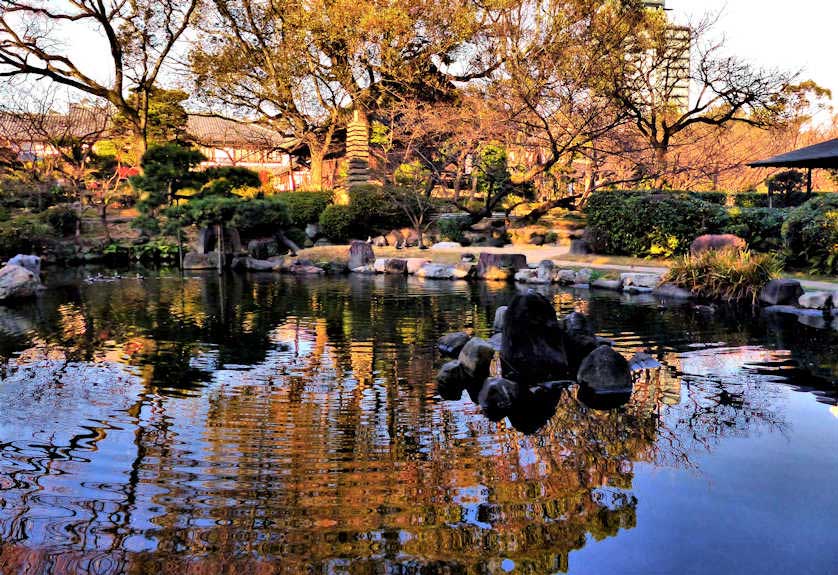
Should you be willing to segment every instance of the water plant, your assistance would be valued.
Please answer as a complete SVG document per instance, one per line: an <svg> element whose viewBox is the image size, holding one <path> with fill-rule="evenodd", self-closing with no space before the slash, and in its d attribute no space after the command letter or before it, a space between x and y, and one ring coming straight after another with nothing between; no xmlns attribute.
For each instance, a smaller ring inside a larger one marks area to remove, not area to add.
<svg viewBox="0 0 838 575"><path fill-rule="evenodd" d="M733 249L706 251L697 255L689 255L676 259L663 280L675 284L689 290L699 297L714 300L755 303L763 286L772 279L778 277L783 267L783 259L775 254L761 254Z"/></svg>

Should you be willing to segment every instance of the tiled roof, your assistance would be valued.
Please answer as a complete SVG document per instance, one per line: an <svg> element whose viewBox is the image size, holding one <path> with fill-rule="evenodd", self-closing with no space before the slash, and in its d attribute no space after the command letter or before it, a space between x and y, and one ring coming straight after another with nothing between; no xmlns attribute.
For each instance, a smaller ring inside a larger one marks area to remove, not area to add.
<svg viewBox="0 0 838 575"><path fill-rule="evenodd" d="M68 137L94 139L105 136L110 119L107 115L102 115L102 110L73 106L67 114L52 113L44 114L24 114L0 113L0 140L16 141L46 142Z"/></svg>
<svg viewBox="0 0 838 575"><path fill-rule="evenodd" d="M192 140L201 145L210 146L235 147L257 149L272 149L293 147L295 140L284 136L278 132L256 124L241 122L216 116L196 114L189 114L187 124L187 134Z"/></svg>

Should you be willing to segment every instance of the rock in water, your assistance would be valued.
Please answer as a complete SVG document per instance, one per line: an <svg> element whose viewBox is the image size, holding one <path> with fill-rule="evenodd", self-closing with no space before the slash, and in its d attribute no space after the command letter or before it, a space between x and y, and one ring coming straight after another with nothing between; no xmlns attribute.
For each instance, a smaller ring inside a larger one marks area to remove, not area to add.
<svg viewBox="0 0 838 575"><path fill-rule="evenodd" d="M662 368L662 364L656 359L644 352L637 352L629 361L629 366L631 371L638 371Z"/></svg>
<svg viewBox="0 0 838 575"><path fill-rule="evenodd" d="M595 394L606 394L631 393L633 384L629 363L624 357L609 346L600 346L585 358L578 371L577 380L580 384Z"/></svg>
<svg viewBox="0 0 838 575"><path fill-rule="evenodd" d="M527 269L527 263L526 256L522 254L509 254L485 253L479 254L478 267L478 278L489 280L506 280L511 279L518 270Z"/></svg>
<svg viewBox="0 0 838 575"><path fill-rule="evenodd" d="M509 419L514 428L528 435L535 433L545 425L555 414L563 392L576 382L570 381L554 381L542 383L529 389L527 393L522 393L512 412L508 414Z"/></svg>
<svg viewBox="0 0 838 575"><path fill-rule="evenodd" d="M490 371L491 362L494 357L495 353L494 347L486 340L479 338L473 338L466 343L459 355L459 361L468 376L474 378L479 378L486 377Z"/></svg>
<svg viewBox="0 0 838 575"><path fill-rule="evenodd" d="M798 303L799 298L804 292L801 285L797 280L785 279L776 279L768 282L761 291L759 298L760 302L769 305L793 305Z"/></svg>
<svg viewBox="0 0 838 575"><path fill-rule="evenodd" d="M461 397L469 378L463 369L459 361L455 360L444 364L438 373L437 378L437 389L440 396L446 400L459 400Z"/></svg>
<svg viewBox="0 0 838 575"><path fill-rule="evenodd" d="M42 286L39 278L30 270L17 265L6 265L0 271L0 300L26 298L34 296Z"/></svg>
<svg viewBox="0 0 838 575"><path fill-rule="evenodd" d="M500 377L486 379L481 389L478 398L478 402L485 416L492 421L499 421L513 410L519 398L519 387L517 383Z"/></svg>
<svg viewBox="0 0 838 575"><path fill-rule="evenodd" d="M19 254L8 260L8 265L15 265L31 271L36 277L40 278L41 270L41 258L34 255L29 255Z"/></svg>
<svg viewBox="0 0 838 575"><path fill-rule="evenodd" d="M354 240L350 243L348 267L351 270L368 265L372 265L375 260L375 256L372 247L364 241Z"/></svg>
<svg viewBox="0 0 838 575"><path fill-rule="evenodd" d="M564 346L570 373L576 373L583 360L600 345L594 332L589 323L588 319L585 315L578 312L573 312L564 318L561 323L565 333Z"/></svg>
<svg viewBox="0 0 838 575"><path fill-rule="evenodd" d="M218 265L219 257L216 252L206 253L192 252L188 252L184 257L182 265L183 269L190 270L217 269Z"/></svg>
<svg viewBox="0 0 838 575"><path fill-rule="evenodd" d="M498 333L503 332L505 323L505 317L508 307L506 306L501 306L496 309L494 318L493 327L494 332Z"/></svg>
<svg viewBox="0 0 838 575"><path fill-rule="evenodd" d="M834 296L831 292L821 291L814 291L812 292L807 292L800 296L798 301L799 307L810 309L828 310L835 306Z"/></svg>
<svg viewBox="0 0 838 575"><path fill-rule="evenodd" d="M438 341L438 349L445 355L454 358L458 357L463 348L471 338L466 332L456 332L442 336Z"/></svg>
<svg viewBox="0 0 838 575"><path fill-rule="evenodd" d="M568 364L561 332L554 308L547 297L532 291L515 296L510 304L506 313L501 356L503 373L505 377L527 384L566 378L568 374Z"/></svg>

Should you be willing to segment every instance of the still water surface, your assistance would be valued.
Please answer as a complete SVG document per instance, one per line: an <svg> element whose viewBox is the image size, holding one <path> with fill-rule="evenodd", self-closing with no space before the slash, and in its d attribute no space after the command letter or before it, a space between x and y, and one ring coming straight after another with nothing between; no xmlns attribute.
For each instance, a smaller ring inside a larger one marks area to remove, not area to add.
<svg viewBox="0 0 838 575"><path fill-rule="evenodd" d="M224 278L163 272L90 283L80 273L50 278L50 289L39 301L0 309L0 574L188 574L685 573L838 573L838 365L838 331L803 325L793 318L763 319L746 312L709 312L684 305L662 306L656 298L545 289L561 313L579 310L626 356L645 350L664 363L660 372L644 373L629 404L611 412L587 408L572 390L562 396L548 424L532 434L486 420L465 393L460 401L444 401L436 394L434 374L443 361L433 346L439 335L467 327L488 336L494 308L511 300L514 287L371 277L302 280L272 275Z"/></svg>

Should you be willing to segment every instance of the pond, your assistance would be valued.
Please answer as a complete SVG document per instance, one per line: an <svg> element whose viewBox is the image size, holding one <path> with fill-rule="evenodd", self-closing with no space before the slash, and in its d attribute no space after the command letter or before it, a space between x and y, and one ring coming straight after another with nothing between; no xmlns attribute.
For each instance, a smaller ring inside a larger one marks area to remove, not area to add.
<svg viewBox="0 0 838 575"><path fill-rule="evenodd" d="M749 310L714 310L682 304L664 305L655 297L544 288L562 315L577 310L588 314L596 331L626 356L645 350L664 365L642 375L629 404L608 411L588 408L572 389L562 395L550 420L539 429L487 421L467 395L449 402L436 393L435 374L444 360L434 346L440 334L467 328L488 337L495 307L509 303L515 287L386 277L298 278L271 275L227 276L132 271L85 280L93 271L52 272L48 289L38 301L0 309L0 574L199 574L674 573L829 573L838 568L838 331L807 326L792 316L763 318Z"/></svg>

